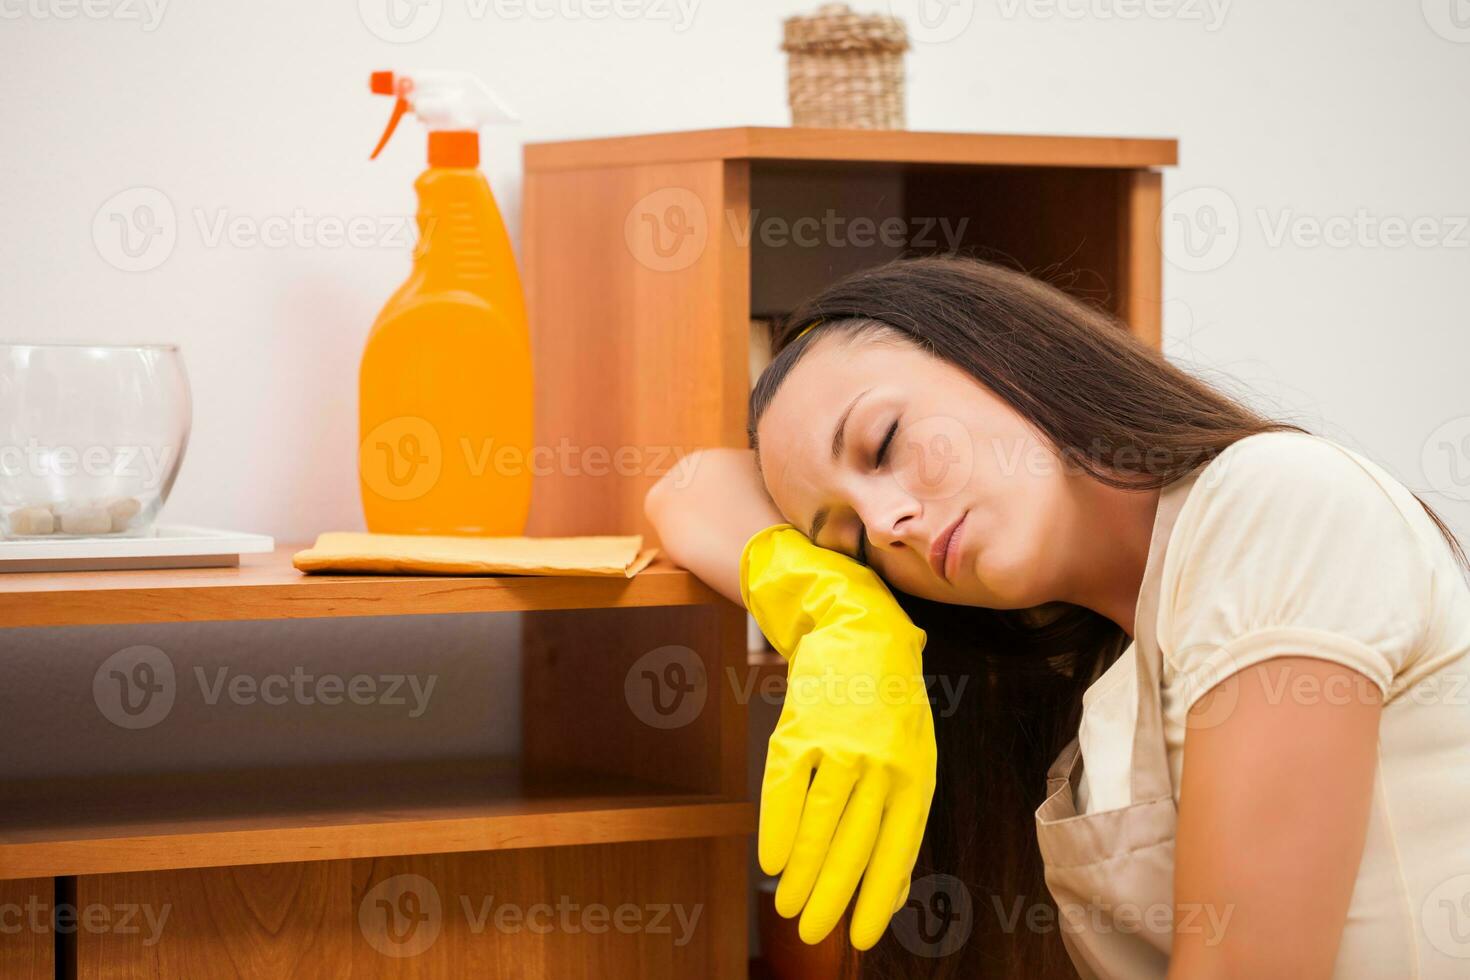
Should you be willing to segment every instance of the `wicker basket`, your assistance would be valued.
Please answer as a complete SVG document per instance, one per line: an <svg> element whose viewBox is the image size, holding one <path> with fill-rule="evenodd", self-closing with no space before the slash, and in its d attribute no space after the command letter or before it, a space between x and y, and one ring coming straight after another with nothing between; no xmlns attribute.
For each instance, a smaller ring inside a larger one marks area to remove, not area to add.
<svg viewBox="0 0 1470 980"><path fill-rule="evenodd" d="M830 4L820 7L814 14L789 18L784 23L783 50L788 53L788 95L794 126L872 129L902 129L905 123L903 56L909 45L903 21L891 17L856 14L844 4Z"/></svg>

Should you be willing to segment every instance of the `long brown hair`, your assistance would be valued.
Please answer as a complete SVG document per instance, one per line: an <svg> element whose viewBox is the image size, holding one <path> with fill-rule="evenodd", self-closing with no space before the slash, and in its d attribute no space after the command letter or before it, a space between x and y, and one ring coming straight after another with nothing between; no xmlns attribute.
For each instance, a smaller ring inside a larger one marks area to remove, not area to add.
<svg viewBox="0 0 1470 980"><path fill-rule="evenodd" d="M890 331L968 372L1042 432L1058 455L1107 485L1140 491L1168 486L1246 436L1269 431L1307 431L1295 424L1267 419L1172 364L1106 313L1032 277L987 262L955 258L905 259L849 276L809 300L776 327L774 357L750 394L748 437L758 453L757 426L777 390L817 337L834 332ZM938 690L963 693L935 715L939 762L936 790L914 879L937 873L961 881L970 901L969 937L956 951L906 948L892 930L858 962L863 977L1049 977L1075 974L1060 940L1057 912L1045 885L1031 816L1044 797L1045 770L1078 729L1083 691L1127 646L1128 637L1115 623L1083 607L1056 603L1043 610L1002 611L934 602L897 594L908 613L928 633L924 669ZM1420 502L1465 566L1465 554L1446 525L1421 498ZM1049 907L1051 928L1027 928L1029 910Z"/></svg>

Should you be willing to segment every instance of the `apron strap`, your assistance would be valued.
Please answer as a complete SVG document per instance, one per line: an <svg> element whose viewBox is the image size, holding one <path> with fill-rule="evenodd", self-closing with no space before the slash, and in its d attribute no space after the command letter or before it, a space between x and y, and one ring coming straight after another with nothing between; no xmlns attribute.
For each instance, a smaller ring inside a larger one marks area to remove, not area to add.
<svg viewBox="0 0 1470 980"><path fill-rule="evenodd" d="M1134 642L1137 695L1137 715L1133 738L1131 768L1131 791L1133 804L1172 796L1172 784L1165 741L1161 707L1162 654L1156 634L1164 562L1170 536L1180 511L1202 468L1197 468L1187 476L1161 489L1136 611Z"/></svg>

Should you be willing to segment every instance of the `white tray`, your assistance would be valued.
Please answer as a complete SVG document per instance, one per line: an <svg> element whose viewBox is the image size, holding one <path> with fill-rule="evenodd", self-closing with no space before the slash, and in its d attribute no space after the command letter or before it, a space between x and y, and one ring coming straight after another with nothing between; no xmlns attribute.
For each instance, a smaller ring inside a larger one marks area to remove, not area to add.
<svg viewBox="0 0 1470 980"><path fill-rule="evenodd" d="M238 565L240 554L265 553L275 550L274 540L271 536L182 525L156 526L152 535L135 537L112 536L59 538L52 540L41 537L0 541L0 572L21 572L231 566Z"/></svg>

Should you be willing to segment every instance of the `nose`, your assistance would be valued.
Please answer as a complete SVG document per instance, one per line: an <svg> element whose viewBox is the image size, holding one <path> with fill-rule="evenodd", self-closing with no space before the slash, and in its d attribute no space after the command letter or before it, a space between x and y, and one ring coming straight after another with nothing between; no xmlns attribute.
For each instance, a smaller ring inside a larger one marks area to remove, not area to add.
<svg viewBox="0 0 1470 980"><path fill-rule="evenodd" d="M915 519L921 515L920 503L891 481L877 481L888 485L872 487L864 500L857 502L856 509L866 531L870 548L892 551L915 546L921 553L923 549L918 542L918 523Z"/></svg>

